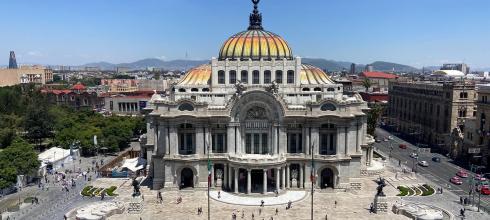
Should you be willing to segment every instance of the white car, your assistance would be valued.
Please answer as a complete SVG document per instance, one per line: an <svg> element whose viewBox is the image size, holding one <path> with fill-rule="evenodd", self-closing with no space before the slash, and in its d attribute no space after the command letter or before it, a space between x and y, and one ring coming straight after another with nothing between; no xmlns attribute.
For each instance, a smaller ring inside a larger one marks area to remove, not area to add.
<svg viewBox="0 0 490 220"><path fill-rule="evenodd" d="M389 140L393 140L393 138L391 135L389 136L388 137Z"/></svg>
<svg viewBox="0 0 490 220"><path fill-rule="evenodd" d="M418 154L416 153L411 153L410 156L412 158L418 158Z"/></svg>
<svg viewBox="0 0 490 220"><path fill-rule="evenodd" d="M427 161L419 161L418 163L419 165L424 167L428 167L429 165Z"/></svg>

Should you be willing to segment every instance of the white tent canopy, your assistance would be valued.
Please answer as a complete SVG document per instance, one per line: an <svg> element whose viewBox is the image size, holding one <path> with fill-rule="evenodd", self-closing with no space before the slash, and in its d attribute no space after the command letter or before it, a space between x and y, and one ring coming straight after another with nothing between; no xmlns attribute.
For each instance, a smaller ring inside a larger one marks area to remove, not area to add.
<svg viewBox="0 0 490 220"><path fill-rule="evenodd" d="M61 148L55 147L53 147L43 152L38 155L38 159L42 161L44 163L54 163L59 160L65 159L66 157L70 156L70 151L69 149L67 150Z"/></svg>
<svg viewBox="0 0 490 220"><path fill-rule="evenodd" d="M144 168L146 164L146 160L142 158L138 157L137 158L125 159L121 168L126 168L134 172L135 172Z"/></svg>

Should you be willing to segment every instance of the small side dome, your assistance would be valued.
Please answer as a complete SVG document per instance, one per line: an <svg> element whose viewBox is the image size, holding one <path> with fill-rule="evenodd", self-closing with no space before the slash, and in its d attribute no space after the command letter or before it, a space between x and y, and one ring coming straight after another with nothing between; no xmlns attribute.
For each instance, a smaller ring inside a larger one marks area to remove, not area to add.
<svg viewBox="0 0 490 220"><path fill-rule="evenodd" d="M211 65L209 64L205 64L200 66L199 66L192 69L188 71L178 83L178 85L207 85L210 83L211 73Z"/></svg>
<svg viewBox="0 0 490 220"><path fill-rule="evenodd" d="M310 85L329 84L335 84L325 72L319 68L312 65L306 64L302 64L301 69L300 76L300 80L301 84L306 85Z"/></svg>

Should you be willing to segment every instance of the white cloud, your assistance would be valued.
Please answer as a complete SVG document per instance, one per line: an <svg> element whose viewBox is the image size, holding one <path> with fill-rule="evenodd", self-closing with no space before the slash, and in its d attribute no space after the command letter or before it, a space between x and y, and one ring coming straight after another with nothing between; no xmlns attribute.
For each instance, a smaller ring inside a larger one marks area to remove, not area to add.
<svg viewBox="0 0 490 220"><path fill-rule="evenodd" d="M45 55L38 51L28 51L26 54L26 55L36 57L41 57Z"/></svg>

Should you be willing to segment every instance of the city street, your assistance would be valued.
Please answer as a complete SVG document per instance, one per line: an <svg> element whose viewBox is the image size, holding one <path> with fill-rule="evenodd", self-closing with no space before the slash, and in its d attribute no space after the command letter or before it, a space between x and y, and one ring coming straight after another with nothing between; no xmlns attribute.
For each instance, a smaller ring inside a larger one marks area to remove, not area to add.
<svg viewBox="0 0 490 220"><path fill-rule="evenodd" d="M418 159L419 161L426 160L429 164L428 168L417 165L417 160L410 157L410 154L417 151L417 147L405 141L382 129L377 128L375 132L378 138L382 140L380 143L375 143L374 146L382 152L393 160L401 161L402 165L410 168L414 168L416 172L422 175L440 186L444 187L444 190L449 190L459 196L468 196L470 186L469 181L474 174L467 170L469 177L467 178L462 178L464 184L456 185L449 182L450 178L456 175L459 170L464 169L453 164L452 164L448 158L442 155L434 153L419 153ZM481 195L481 206L487 208L485 209L490 210L490 195ZM433 162L431 158L435 156L441 158L441 162ZM478 192L474 193L475 203L478 203ZM391 135L393 140L383 141L384 138ZM405 144L407 148L403 149L398 146L401 144Z"/></svg>

